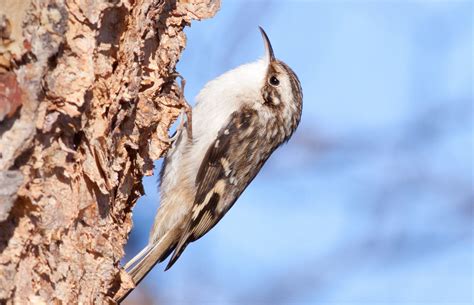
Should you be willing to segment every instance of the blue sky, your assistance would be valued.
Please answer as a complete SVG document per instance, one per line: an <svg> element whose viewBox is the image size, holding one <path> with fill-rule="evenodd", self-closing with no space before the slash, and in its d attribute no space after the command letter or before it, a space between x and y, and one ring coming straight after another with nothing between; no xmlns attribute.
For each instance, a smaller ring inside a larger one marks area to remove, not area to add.
<svg viewBox="0 0 474 305"><path fill-rule="evenodd" d="M223 1L221 11L212 19L194 23L186 31L188 43L177 69L187 80L186 95L189 102L209 80L234 67L261 57L264 49L258 29L260 24L269 36L277 57L291 66L300 78L304 93L303 117L298 131L289 143L274 153L261 172L222 221L207 235L190 246L171 270L163 273L164 266L157 266L130 299L139 300L140 293L154 294L157 303L166 304L474 304L474 275L473 113L473 1L408 1ZM127 251L132 255L145 245L147 236L159 201L155 177L146 177L144 183L147 195L140 199L134 211L135 224Z"/></svg>

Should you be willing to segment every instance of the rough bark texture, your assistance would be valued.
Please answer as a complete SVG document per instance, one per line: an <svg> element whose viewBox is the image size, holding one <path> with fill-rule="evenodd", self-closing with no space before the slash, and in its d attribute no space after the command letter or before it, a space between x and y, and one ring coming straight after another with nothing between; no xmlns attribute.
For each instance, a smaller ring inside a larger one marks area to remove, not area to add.
<svg viewBox="0 0 474 305"><path fill-rule="evenodd" d="M45 304L108 303L115 294L130 285L129 278L118 266L131 226L131 208L143 192L141 181L143 175L152 175L153 163L167 148L167 129L179 113L178 90L173 71L185 44L183 28L193 20L212 17L219 8L219 1L207 0L170 1L146 0L111 1L99 0L3 0L0 9L0 303L41 303Z"/></svg>

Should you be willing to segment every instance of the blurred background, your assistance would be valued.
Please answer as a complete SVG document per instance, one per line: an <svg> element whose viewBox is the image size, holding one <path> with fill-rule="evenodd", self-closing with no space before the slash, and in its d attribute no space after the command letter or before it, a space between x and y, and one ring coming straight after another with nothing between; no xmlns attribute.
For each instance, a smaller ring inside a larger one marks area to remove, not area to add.
<svg viewBox="0 0 474 305"><path fill-rule="evenodd" d="M188 247L178 262L166 273L163 265L158 265L127 300L125 304L435 304L463 305L474 304L473 81L473 1L235 1L223 0L221 11L212 19L194 23L186 30L188 41L177 70L187 79L186 95L190 104L205 83L230 69L263 56L264 49L258 26L262 26L270 37L276 56L291 66L300 78L304 93L303 117L299 129L289 143L274 153L261 172L222 221L208 234ZM157 174L144 180L146 196L142 197L134 210L134 224L125 262L145 246L159 200Z"/></svg>

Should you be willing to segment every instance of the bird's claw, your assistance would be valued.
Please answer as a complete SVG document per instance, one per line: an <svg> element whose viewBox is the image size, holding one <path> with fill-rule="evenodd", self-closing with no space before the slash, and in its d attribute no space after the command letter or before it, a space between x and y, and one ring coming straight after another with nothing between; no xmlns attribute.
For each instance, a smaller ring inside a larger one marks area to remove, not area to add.
<svg viewBox="0 0 474 305"><path fill-rule="evenodd" d="M172 76L180 78L179 100L178 101L183 108L182 109L184 110L184 114L186 114L187 123L186 127L187 131L188 139L192 140L192 108L185 99L184 92L186 81L182 75L177 72L173 72ZM182 115L180 115L181 122L180 123L179 129L181 130L181 129L184 125ZM178 135L178 133L175 134Z"/></svg>
<svg viewBox="0 0 474 305"><path fill-rule="evenodd" d="M192 108L187 102L184 95L184 90L186 82L183 76L177 72L170 73L170 77L180 78L180 85L176 85L179 89L179 94L178 98L171 97L176 100L182 108L181 109L178 119L180 122L176 132L171 138L164 138L158 134L158 139L166 143L172 143L177 139L181 132L185 124L184 119L184 113L186 116L186 123L187 136L190 141L192 138ZM169 95L163 94L159 94L158 97L169 97Z"/></svg>

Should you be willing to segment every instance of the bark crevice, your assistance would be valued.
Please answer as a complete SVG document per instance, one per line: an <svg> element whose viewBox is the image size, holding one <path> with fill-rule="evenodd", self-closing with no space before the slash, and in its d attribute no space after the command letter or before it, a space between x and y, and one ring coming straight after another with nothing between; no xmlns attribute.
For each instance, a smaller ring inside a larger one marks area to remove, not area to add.
<svg viewBox="0 0 474 305"><path fill-rule="evenodd" d="M193 20L212 17L219 9L219 2L202 0L180 1L95 1L71 0L7 0L6 6L0 9L0 186L0 303L110 303L115 294L131 285L127 275L118 267L131 226L131 210L137 199L143 194L142 177L153 173L153 161L162 156L169 144L159 139L167 137L167 130L179 113L177 86L174 79L175 68L186 42L183 28Z"/></svg>

